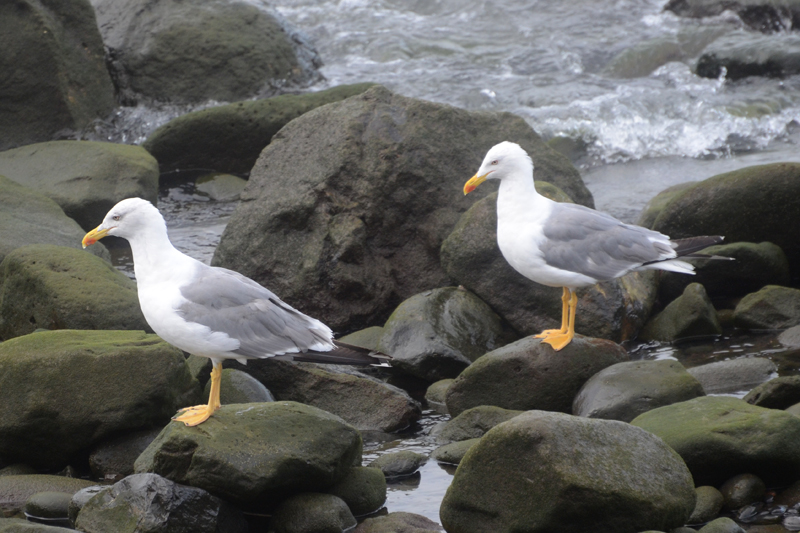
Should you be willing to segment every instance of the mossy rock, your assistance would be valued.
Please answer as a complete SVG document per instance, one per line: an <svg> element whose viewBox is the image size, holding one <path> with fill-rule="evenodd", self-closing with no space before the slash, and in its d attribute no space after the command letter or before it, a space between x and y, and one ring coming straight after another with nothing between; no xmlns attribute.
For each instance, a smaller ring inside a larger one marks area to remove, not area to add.
<svg viewBox="0 0 800 533"><path fill-rule="evenodd" d="M781 329L791 327L800 324L800 290L788 287L769 285L756 292L747 295L739 302L734 311L735 326L746 329Z"/></svg>
<svg viewBox="0 0 800 533"><path fill-rule="evenodd" d="M722 330L715 308L703 286L697 283L690 283L684 290L682 295L668 304L666 308L648 322L640 333L640 338L645 341L657 340L670 342L685 338L720 335Z"/></svg>
<svg viewBox="0 0 800 533"><path fill-rule="evenodd" d="M35 494L45 492L55 492L73 494L86 487L93 485L95 483L84 480L59 476L39 474L31 475L13 475L0 477L0 512L17 512L22 510L28 498Z"/></svg>

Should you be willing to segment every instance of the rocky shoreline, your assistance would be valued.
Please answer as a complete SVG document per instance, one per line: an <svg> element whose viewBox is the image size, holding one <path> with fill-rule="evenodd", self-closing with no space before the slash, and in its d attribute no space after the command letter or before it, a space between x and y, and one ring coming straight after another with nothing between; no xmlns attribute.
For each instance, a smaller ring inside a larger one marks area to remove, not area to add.
<svg viewBox="0 0 800 533"><path fill-rule="evenodd" d="M25 125L1 114L0 184L0 532L114 531L327 533L556 531L766 533L800 530L800 379L764 357L728 360L686 368L675 360L635 361L621 344L635 339L668 343L730 331L786 330L776 340L788 349L800 346L800 228L800 163L780 163L750 167L665 190L649 202L638 223L677 238L706 234L727 236L709 252L735 261L698 261L696 277L639 272L580 291L576 340L559 353L530 336L560 320L560 291L530 283L507 266L496 245L496 195L487 189L465 199L460 190L488 148L502 139L517 142L533 156L538 191L556 201L594 204L574 164L512 113L475 112L403 96L371 83L243 101L183 115L155 131L142 146L63 139L59 131L80 130L121 102L239 100L298 88L319 76L316 52L278 17L245 3L166 2L156 10L133 16L139 3L71 0L53 8L21 0L15 8L0 7L0 25L14 19L17 39L51 32L60 56L40 43L24 65L33 87L41 65L55 58L70 78L45 99L59 110L35 114L42 101L19 94L15 100ZM106 248L77 249L81 238L115 202L132 195L156 201L160 172L203 168L214 172L196 184L213 201L240 201L222 236L212 264L240 271L344 334L343 341L393 355L392 369L357 369L269 360L224 365L221 409L204 425L190 428L169 419L178 409L201 402L211 369L207 359L182 353L151 333L139 309L135 283L110 265ZM387 484L413 475L428 460L459 466L440 509L441 525L417 514L385 511ZM251 50L272 69L244 72L221 43L203 67L214 76L187 70L179 39L205 28L228 46L252 42L253 34L229 35L244 25L275 38ZM452 417L432 432L439 446L429 456L405 450L364 461L364 434L393 434L415 424L430 406ZM683 16L714 16L711 12L672 1L668 8ZM155 84L167 71L176 83Z"/></svg>

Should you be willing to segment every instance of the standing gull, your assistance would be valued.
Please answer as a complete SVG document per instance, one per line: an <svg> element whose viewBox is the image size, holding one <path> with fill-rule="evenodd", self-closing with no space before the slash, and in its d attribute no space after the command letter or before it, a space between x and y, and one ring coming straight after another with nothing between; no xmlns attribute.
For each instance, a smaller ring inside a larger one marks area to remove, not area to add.
<svg viewBox="0 0 800 533"><path fill-rule="evenodd" d="M694 266L678 258L705 257L694 253L723 240L722 236L708 236L671 240L666 235L638 226L626 224L608 215L580 205L555 202L540 195L534 187L532 160L518 144L503 141L489 150L476 174L463 186L466 195L486 180L496 179L500 181L497 203L497 241L504 258L520 274L540 284L562 288L562 320L560 329L546 330L535 336L559 351L573 339L577 302L576 289L620 277L633 270L658 269L694 275Z"/></svg>
<svg viewBox="0 0 800 533"><path fill-rule="evenodd" d="M222 268L208 266L178 251L169 240L165 221L157 209L148 201L138 198L130 198L120 202L111 209L99 226L85 235L82 242L84 248L107 235L122 237L130 241L141 309L149 325L162 339L186 352L211 359L213 368L211 374L211 390L208 404L187 408L173 418L193 427L207 420L220 406L221 367L223 359L235 359L245 364L248 359L276 357L304 361L346 364L381 364L389 357L334 341L331 329L321 322L302 313L282 301L273 293L252 280L236 272Z"/></svg>

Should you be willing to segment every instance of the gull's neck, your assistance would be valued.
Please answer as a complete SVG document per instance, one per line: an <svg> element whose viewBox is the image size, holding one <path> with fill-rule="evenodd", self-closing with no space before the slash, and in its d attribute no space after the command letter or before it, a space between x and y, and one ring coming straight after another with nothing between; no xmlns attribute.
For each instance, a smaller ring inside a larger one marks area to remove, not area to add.
<svg viewBox="0 0 800 533"><path fill-rule="evenodd" d="M540 195L535 189L533 177L533 165L528 161L520 161L514 172L510 173L502 178L498 193L497 207L498 221L502 221L505 218L512 218L522 216L535 217L549 213L548 199Z"/></svg>
<svg viewBox="0 0 800 533"><path fill-rule="evenodd" d="M166 226L163 219L140 229L134 236L128 238L133 255L135 276L138 284L144 284L169 279L172 273L176 272L180 266L191 260L173 246L168 237Z"/></svg>

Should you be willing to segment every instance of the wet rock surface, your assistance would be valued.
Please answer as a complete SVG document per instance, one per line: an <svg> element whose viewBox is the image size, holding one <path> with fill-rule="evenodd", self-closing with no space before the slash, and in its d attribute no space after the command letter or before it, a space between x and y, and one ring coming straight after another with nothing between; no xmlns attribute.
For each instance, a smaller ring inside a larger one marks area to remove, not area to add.
<svg viewBox="0 0 800 533"><path fill-rule="evenodd" d="M68 516L68 509L73 493L50 491L36 493L30 496L25 502L24 511L27 515L38 518L45 519L66 519Z"/></svg>
<svg viewBox="0 0 800 533"><path fill-rule="evenodd" d="M21 512L28 498L37 493L46 492L60 492L72 494L95 483L83 480L51 475L38 474L18 475L0 476L0 511L7 513Z"/></svg>
<svg viewBox="0 0 800 533"><path fill-rule="evenodd" d="M767 358L756 357L742 358L716 362L691 368L687 371L700 382L706 394L720 394L739 393L750 389L775 377L777 370L776 364Z"/></svg>
<svg viewBox="0 0 800 533"><path fill-rule="evenodd" d="M116 433L161 425L174 415L178 408L199 401L199 385L189 374L183 354L157 337L140 332L62 330L35 333L0 343L0 365L5 370L0 376L0 387L3 391L5 408L0 411L0 459L7 461L18 461L42 468L63 467L73 455Z"/></svg>
<svg viewBox="0 0 800 533"><path fill-rule="evenodd" d="M481 155L501 137L521 143L535 157L542 179L552 181L582 204L592 201L577 172L564 157L547 148L539 136L520 118L510 114L471 113L454 107L398 96L381 87L373 87L362 94L312 110L286 125L262 153L251 174L249 184L216 249L213 264L233 269L271 288L288 302L336 329L355 329L380 323L403 300L430 288L448 285L448 277L439 264L439 246L472 200L457 194L480 163Z"/></svg>
<svg viewBox="0 0 800 533"><path fill-rule="evenodd" d="M402 450L402 451L386 453L369 463L367 466L380 469L386 478L393 478L407 476L414 474L420 467L427 462L427 456L410 450Z"/></svg>
<svg viewBox="0 0 800 533"><path fill-rule="evenodd" d="M661 438L682 457L692 474L697 485L719 484L733 476L745 472L760 476L766 483L775 484L791 482L800 476L800 419L786 412L753 406L742 400L729 397L714 397L708 396L666 406L644 413L631 422Z"/></svg>
<svg viewBox="0 0 800 533"><path fill-rule="evenodd" d="M105 142L75 141L54 141L29 145L0 153L0 174L25 186L39 191L52 199L87 232L101 223L104 216L118 201L131 197L141 197L155 204L157 200L159 170L157 161L145 150L138 146Z"/></svg>
<svg viewBox="0 0 800 533"><path fill-rule="evenodd" d="M80 130L96 119L104 119L115 107L114 88L105 66L103 42L98 31L94 10L88 0L48 3L26 0L21 2L4 2L0 8L0 71L13 74L13 83L4 83L0 88L0 99L4 102L0 113L0 150L51 139L64 130Z"/></svg>
<svg viewBox="0 0 800 533"><path fill-rule="evenodd" d="M421 533L428 532L445 533L440 525L425 517L416 514L404 512L394 512L387 515L367 519L357 526L353 533Z"/></svg>
<svg viewBox="0 0 800 533"><path fill-rule="evenodd" d="M89 533L107 533L112 531L122 533L139 531L189 533L243 533L247 531L247 524L241 512L202 489L180 485L156 474L146 473L132 475L101 491L86 502L77 516L76 525L79 530Z"/></svg>
<svg viewBox="0 0 800 533"><path fill-rule="evenodd" d="M20 185L16 182L0 175L0 261L14 249L33 244L47 244L80 249L82 236L86 233L73 219L69 218L55 202L38 191ZM110 258L109 251L99 243L91 247L87 251L106 260Z"/></svg>
<svg viewBox="0 0 800 533"><path fill-rule="evenodd" d="M785 21L796 21L800 16L800 7L794 2L776 3L764 0L670 0L664 8L680 16L695 18L713 17L721 14L727 10L732 10L739 16L744 23L752 29L768 33L788 29L785 25ZM796 26L796 22L790 22L791 26Z"/></svg>
<svg viewBox="0 0 800 533"><path fill-rule="evenodd" d="M592 376L604 368L628 359L627 353L618 345L609 341L576 335L572 342L561 351L556 352L548 345L540 343L540 339L528 337L488 353L477 360L456 378L446 394L447 408L454 418L467 409L483 405L490 405L515 410L539 409L552 411L571 412L573 399L585 382Z"/></svg>
<svg viewBox="0 0 800 533"><path fill-rule="evenodd" d="M13 518L6 519L0 518L0 533L69 533L75 531L70 528L44 525L42 524L33 523L23 519Z"/></svg>
<svg viewBox="0 0 800 533"><path fill-rule="evenodd" d="M724 497L718 489L712 486L705 485L696 487L695 491L696 495L696 503L695 508L687 522L690 524L699 524L709 522L718 516L724 504Z"/></svg>
<svg viewBox="0 0 800 533"><path fill-rule="evenodd" d="M357 522L344 501L334 495L314 493L303 493L289 498L282 502L273 514L270 524L270 530L276 533L300 533L313 531L320 533L340 533L353 527Z"/></svg>
<svg viewBox="0 0 800 533"><path fill-rule="evenodd" d="M381 508L386 500L387 485L384 473L378 468L357 466L350 469L339 482L325 491L342 499L355 517L363 516L376 511Z"/></svg>
<svg viewBox="0 0 800 533"><path fill-rule="evenodd" d="M474 438L465 440L453 442L436 448L431 454L431 458L441 463L458 465L459 464L468 451L476 444L480 441L480 438Z"/></svg>
<svg viewBox="0 0 800 533"><path fill-rule="evenodd" d="M800 324L800 290L788 287L769 285L756 292L745 296L736 307L734 314L734 319L737 327L748 329L779 329L791 327Z"/></svg>
<svg viewBox="0 0 800 533"><path fill-rule="evenodd" d="M135 283L108 263L97 257L72 248L43 244L34 244L14 249L0 264L0 339L4 340L32 333L39 328L54 330L72 329L77 330L138 330L151 331L141 311Z"/></svg>
<svg viewBox="0 0 800 533"><path fill-rule="evenodd" d="M705 394L701 385L678 361L662 360L660 361L634 361L618 363L601 370L586 382L575 397L572 408L572 415L617 420L629 422L642 413L658 407L691 399Z"/></svg>
<svg viewBox="0 0 800 533"><path fill-rule="evenodd" d="M361 455L362 443L358 432L338 417L316 408L292 402L223 405L199 430L172 421L135 462L136 473L153 472L179 483L201 488L234 504L275 503L281 496L293 491L319 491L329 488L342 479Z"/></svg>
<svg viewBox="0 0 800 533"><path fill-rule="evenodd" d="M522 414L525 411L503 409L503 408L487 405L474 407L461 412L458 416L445 423L444 427L437 434L437 440L445 443L482 437L487 431L499 424Z"/></svg>
<svg viewBox="0 0 800 533"><path fill-rule="evenodd" d="M800 376L784 376L772 379L753 388L743 399L747 402L751 404L767 408L778 409L786 409L795 404L800 402Z"/></svg>
<svg viewBox="0 0 800 533"><path fill-rule="evenodd" d="M392 366L431 382L455 377L477 358L518 338L511 328L485 303L469 291L454 287L446 287L423 292L403 302L391 315L384 326L377 349L392 356Z"/></svg>
<svg viewBox="0 0 800 533"><path fill-rule="evenodd" d="M181 103L202 102L206 100L233 101L258 95L260 91L285 84L301 84L317 79L316 67L320 64L316 52L300 35L277 19L273 13L248 2L199 1L167 1L152 5L143 0L120 2L113 0L93 0L104 45L109 49L109 66L121 101L133 106L138 100Z"/></svg>
<svg viewBox="0 0 800 533"><path fill-rule="evenodd" d="M644 340L674 341L680 339L698 336L717 335L723 333L716 311L703 286L697 283L692 283L685 288L681 296L669 303L666 308L650 320L641 331L640 337Z"/></svg>
<svg viewBox="0 0 800 533"><path fill-rule="evenodd" d="M729 479L720 486L720 491L724 498L724 508L728 510L735 510L747 505L764 499L766 492L766 487L763 481L757 476L750 474L740 474Z"/></svg>
<svg viewBox="0 0 800 533"><path fill-rule="evenodd" d="M249 173L261 152L281 128L293 119L319 106L338 101L363 92L374 84L364 83L352 85L344 85L321 91L299 95L283 95L252 101L244 101L184 114L154 131L142 145L158 160L161 172L183 169L202 168L241 174Z"/></svg>
<svg viewBox="0 0 800 533"><path fill-rule="evenodd" d="M395 431L407 427L419 418L421 412L419 404L403 390L350 369L338 369L306 363L296 363L264 359L250 361L244 369L269 389L278 400L295 401L314 406L342 417L346 421L361 430ZM239 365L231 362L225 365Z"/></svg>
<svg viewBox="0 0 800 533"><path fill-rule="evenodd" d="M561 289L544 286L529 280L514 270L503 257L497 244L496 194L492 193L474 204L461 218L444 241L441 250L441 264L450 277L477 295L493 308L521 334L528 335L537 334L544 329L558 327L561 319ZM586 335L621 341L633 337L643 324L653 305L656 293L655 279L651 273L631 273L621 278L578 290L578 311L576 317L576 331Z"/></svg>
<svg viewBox="0 0 800 533"><path fill-rule="evenodd" d="M441 506L442 522L448 532L501 531L517 528L532 532L569 530L640 531L653 528L667 530L684 524L695 505L695 494L691 476L680 458L659 439L646 432L621 422L589 419L557 413L530 411L493 428L463 458ZM581 495L579 503L573 497L577 490Z"/></svg>
<svg viewBox="0 0 800 533"><path fill-rule="evenodd" d="M761 76L775 78L784 78L800 73L800 37L789 32L775 35L761 35L740 31L724 35L707 47L696 63L695 71L698 76L718 79L725 69L725 79L736 80L752 76Z"/></svg>

